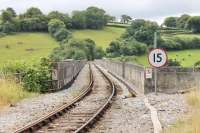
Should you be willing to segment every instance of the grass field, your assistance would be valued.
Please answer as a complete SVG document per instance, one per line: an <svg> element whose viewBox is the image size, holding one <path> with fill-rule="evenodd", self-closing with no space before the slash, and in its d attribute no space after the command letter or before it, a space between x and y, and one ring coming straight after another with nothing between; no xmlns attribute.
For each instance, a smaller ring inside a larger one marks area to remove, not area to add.
<svg viewBox="0 0 200 133"><path fill-rule="evenodd" d="M24 60L29 63L30 63L33 61L39 60L40 57L43 57L48 56L51 50L59 45L57 42L46 33L17 33L17 34L5 36L5 37L0 38L0 54L1 52L0 61L0 66L6 62L8 61L19 60Z"/></svg>
<svg viewBox="0 0 200 133"><path fill-rule="evenodd" d="M200 49L198 50L189 50L177 51L173 51L167 52L169 60L170 59L175 59L181 62L181 65L185 67L190 67L194 65L194 63L195 63L200 60ZM140 56L136 57L135 61L140 64L147 66L149 66L147 55L142 55L144 56Z"/></svg>
<svg viewBox="0 0 200 133"><path fill-rule="evenodd" d="M126 32L125 31L125 28L121 28L111 27L108 26L106 27L102 30L77 30L73 31L73 34L74 38L82 39L89 38L95 41L97 45L98 46L99 46L105 49L107 46L108 48L109 43L113 40L115 40L115 39L120 37L122 33Z"/></svg>

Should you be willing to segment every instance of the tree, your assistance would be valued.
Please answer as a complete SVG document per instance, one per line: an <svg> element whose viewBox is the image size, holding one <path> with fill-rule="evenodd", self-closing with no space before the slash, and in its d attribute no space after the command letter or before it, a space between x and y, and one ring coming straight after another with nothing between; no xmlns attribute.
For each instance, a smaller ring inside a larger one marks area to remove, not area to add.
<svg viewBox="0 0 200 133"><path fill-rule="evenodd" d="M12 17L16 17L17 16L15 10L13 8L9 7L5 10L8 12L10 12L10 13Z"/></svg>
<svg viewBox="0 0 200 133"><path fill-rule="evenodd" d="M61 41L69 37L70 36L70 32L65 28L61 28L59 29L55 32L53 36L59 41Z"/></svg>
<svg viewBox="0 0 200 133"><path fill-rule="evenodd" d="M58 60L71 59L85 59L90 60L99 59L103 57L104 56L104 52L103 49L99 48L97 48L95 42L93 40L89 39L79 40L75 39L71 39L67 44L60 45L60 47L53 50L53 51L50 56L51 59L58 61Z"/></svg>
<svg viewBox="0 0 200 133"><path fill-rule="evenodd" d="M21 30L22 31L48 31L48 22L45 16L43 15L40 16L36 18L24 18L20 20Z"/></svg>
<svg viewBox="0 0 200 133"><path fill-rule="evenodd" d="M36 18L42 15L43 15L43 14L40 9L33 7L32 7L28 9L24 15L26 18Z"/></svg>
<svg viewBox="0 0 200 133"><path fill-rule="evenodd" d="M109 45L109 46L106 50L106 52L110 54L109 56L113 57L120 56L121 52L120 50L122 43L121 45L121 41L117 40L116 41L112 41Z"/></svg>
<svg viewBox="0 0 200 133"><path fill-rule="evenodd" d="M127 40L127 39L132 38L130 39L135 38L137 41L145 43L149 45L152 45L153 43L154 38L154 34L159 28L158 24L156 22L146 21L142 19L137 19L133 21L131 25L126 31L124 35L122 37ZM160 37L161 36L158 36L158 40Z"/></svg>
<svg viewBox="0 0 200 133"><path fill-rule="evenodd" d="M193 16L195 17L191 17L188 21L188 23L187 28L191 30L195 33L200 33L200 16Z"/></svg>
<svg viewBox="0 0 200 133"><path fill-rule="evenodd" d="M117 19L116 18L115 16L105 15L105 20L108 22L113 22Z"/></svg>
<svg viewBox="0 0 200 133"><path fill-rule="evenodd" d="M86 18L85 11L73 11L72 16L72 27L76 29L85 29L87 26L86 22Z"/></svg>
<svg viewBox="0 0 200 133"><path fill-rule="evenodd" d="M185 29L187 25L188 21L190 18L190 16L186 14L183 15L177 19L177 28Z"/></svg>
<svg viewBox="0 0 200 133"><path fill-rule="evenodd" d="M87 57L88 60L94 60L95 58L95 53L96 55L95 51L96 53L95 47L96 49L96 45L94 41L90 39L85 39L83 42L83 44L85 48L85 50Z"/></svg>
<svg viewBox="0 0 200 133"><path fill-rule="evenodd" d="M137 55L141 55L145 53L147 49L147 45L143 43L141 43L137 41L133 38L134 39L126 40L120 40L112 41L109 46L106 50L106 51L108 54L108 56L113 57L118 57L123 55L124 56L130 56Z"/></svg>
<svg viewBox="0 0 200 133"><path fill-rule="evenodd" d="M176 27L177 23L176 25L177 21L177 18L175 17L167 17L164 21L164 25L168 27Z"/></svg>
<svg viewBox="0 0 200 133"><path fill-rule="evenodd" d="M57 19L53 19L49 21L51 22L48 23L48 30L52 36L55 32L57 32L57 30L64 28L65 28L65 25L63 21Z"/></svg>
<svg viewBox="0 0 200 133"><path fill-rule="evenodd" d="M94 29L99 29L103 28L106 23L107 20L105 20L105 11L102 9L100 9L96 7L89 7L88 9L87 7L86 14L86 20L87 28Z"/></svg>
<svg viewBox="0 0 200 133"><path fill-rule="evenodd" d="M2 13L1 17L2 23L8 22L12 22L13 18L11 13L8 11L3 10Z"/></svg>
<svg viewBox="0 0 200 133"><path fill-rule="evenodd" d="M49 20L54 19L58 19L64 22L67 28L71 28L72 24L71 23L71 18L67 15L69 14L64 14L57 11L53 11L49 13L47 17L48 19Z"/></svg>
<svg viewBox="0 0 200 133"><path fill-rule="evenodd" d="M12 23L8 21L4 23L2 27L2 32L5 33L9 33L15 31L15 25Z"/></svg>
<svg viewBox="0 0 200 133"><path fill-rule="evenodd" d="M132 19L130 16L126 15L122 15L121 18L121 22L125 24L125 23L129 23Z"/></svg>

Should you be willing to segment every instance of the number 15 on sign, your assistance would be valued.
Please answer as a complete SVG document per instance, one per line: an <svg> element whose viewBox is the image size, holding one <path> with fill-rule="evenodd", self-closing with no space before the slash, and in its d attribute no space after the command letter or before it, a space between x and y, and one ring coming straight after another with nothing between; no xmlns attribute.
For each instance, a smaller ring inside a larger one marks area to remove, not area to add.
<svg viewBox="0 0 200 133"><path fill-rule="evenodd" d="M161 49L156 49L158 48L151 50L149 53L148 57L149 63L152 67L157 68L159 68L165 66L167 63L167 58L168 58L166 53L165 50Z"/></svg>

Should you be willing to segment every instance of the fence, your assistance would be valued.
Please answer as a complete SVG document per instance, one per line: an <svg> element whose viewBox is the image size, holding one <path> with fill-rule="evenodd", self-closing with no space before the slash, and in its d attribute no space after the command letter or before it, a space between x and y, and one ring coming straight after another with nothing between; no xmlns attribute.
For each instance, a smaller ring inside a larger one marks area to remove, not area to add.
<svg viewBox="0 0 200 133"><path fill-rule="evenodd" d="M158 92L173 93L185 91L189 89L196 88L200 88L200 71L199 69L191 68L171 67L164 67L166 68L162 68L158 69L157 75L158 79L157 82ZM117 61L103 60L97 60L96 62L100 65L109 70L110 72L123 78L134 87L135 90L140 93L146 93L153 92L154 90L154 74L152 78L153 79L145 79L145 67L137 65L130 63L121 62Z"/></svg>
<svg viewBox="0 0 200 133"><path fill-rule="evenodd" d="M199 69L191 68L170 67L164 67L166 68L162 68L158 69L158 82L157 87L158 85L158 91L160 92L173 93L178 92L182 92L186 91L190 89L199 88L200 86L200 73ZM147 90L153 91L152 87L153 88L154 88L153 79L149 80L146 80L145 87L145 88L149 88Z"/></svg>
<svg viewBox="0 0 200 133"><path fill-rule="evenodd" d="M142 66L137 65L130 63L120 62L116 61L104 60L96 60L96 63L102 66L107 69L112 73L123 78L127 81L133 85L134 85L134 88L137 92L144 93L144 85L145 81L144 76L144 67Z"/></svg>
<svg viewBox="0 0 200 133"><path fill-rule="evenodd" d="M69 60L65 60L67 61L58 62L54 63L53 67L52 76L53 82L54 80L52 87L53 85L53 89L56 90L62 89L64 87L68 86L72 83L79 73L86 63L86 61L79 61Z"/></svg>
<svg viewBox="0 0 200 133"><path fill-rule="evenodd" d="M86 61L67 60L65 61L57 62L53 63L53 69L49 70L52 74L52 80L48 81L44 81L44 83L48 83L50 87L49 86L48 90L45 90L45 92L56 91L68 86L71 85L71 84L77 76L86 63ZM3 74L0 74L0 79L2 78L13 79L17 82L21 84L22 83L22 79L24 74L23 73L5 74L1 73Z"/></svg>

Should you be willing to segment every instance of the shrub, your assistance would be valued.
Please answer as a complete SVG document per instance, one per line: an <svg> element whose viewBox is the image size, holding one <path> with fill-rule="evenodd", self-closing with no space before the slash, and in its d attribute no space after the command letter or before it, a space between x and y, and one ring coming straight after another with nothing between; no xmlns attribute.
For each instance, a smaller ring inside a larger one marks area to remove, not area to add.
<svg viewBox="0 0 200 133"><path fill-rule="evenodd" d="M181 66L181 63L178 61L177 60L169 59L168 62L168 66Z"/></svg>
<svg viewBox="0 0 200 133"><path fill-rule="evenodd" d="M49 81L51 80L51 71L50 73L51 64L48 59L42 58L40 62L40 64L36 64L32 66L25 64L27 63L20 62L10 63L4 66L1 71L6 75L8 74L12 74L19 73L21 77L21 81L22 79L24 89L31 92L43 92L49 89L50 87Z"/></svg>
<svg viewBox="0 0 200 133"><path fill-rule="evenodd" d="M69 37L70 36L70 32L66 29L65 28L61 28L57 30L53 35L56 39L56 40L61 41Z"/></svg>
<svg viewBox="0 0 200 133"><path fill-rule="evenodd" d="M141 43L132 38L130 38L126 40L121 40L113 41L111 42L109 47L107 49L108 56L113 57L117 57L122 55L126 56L137 55L141 55L145 53L147 49L147 45L143 43Z"/></svg>

